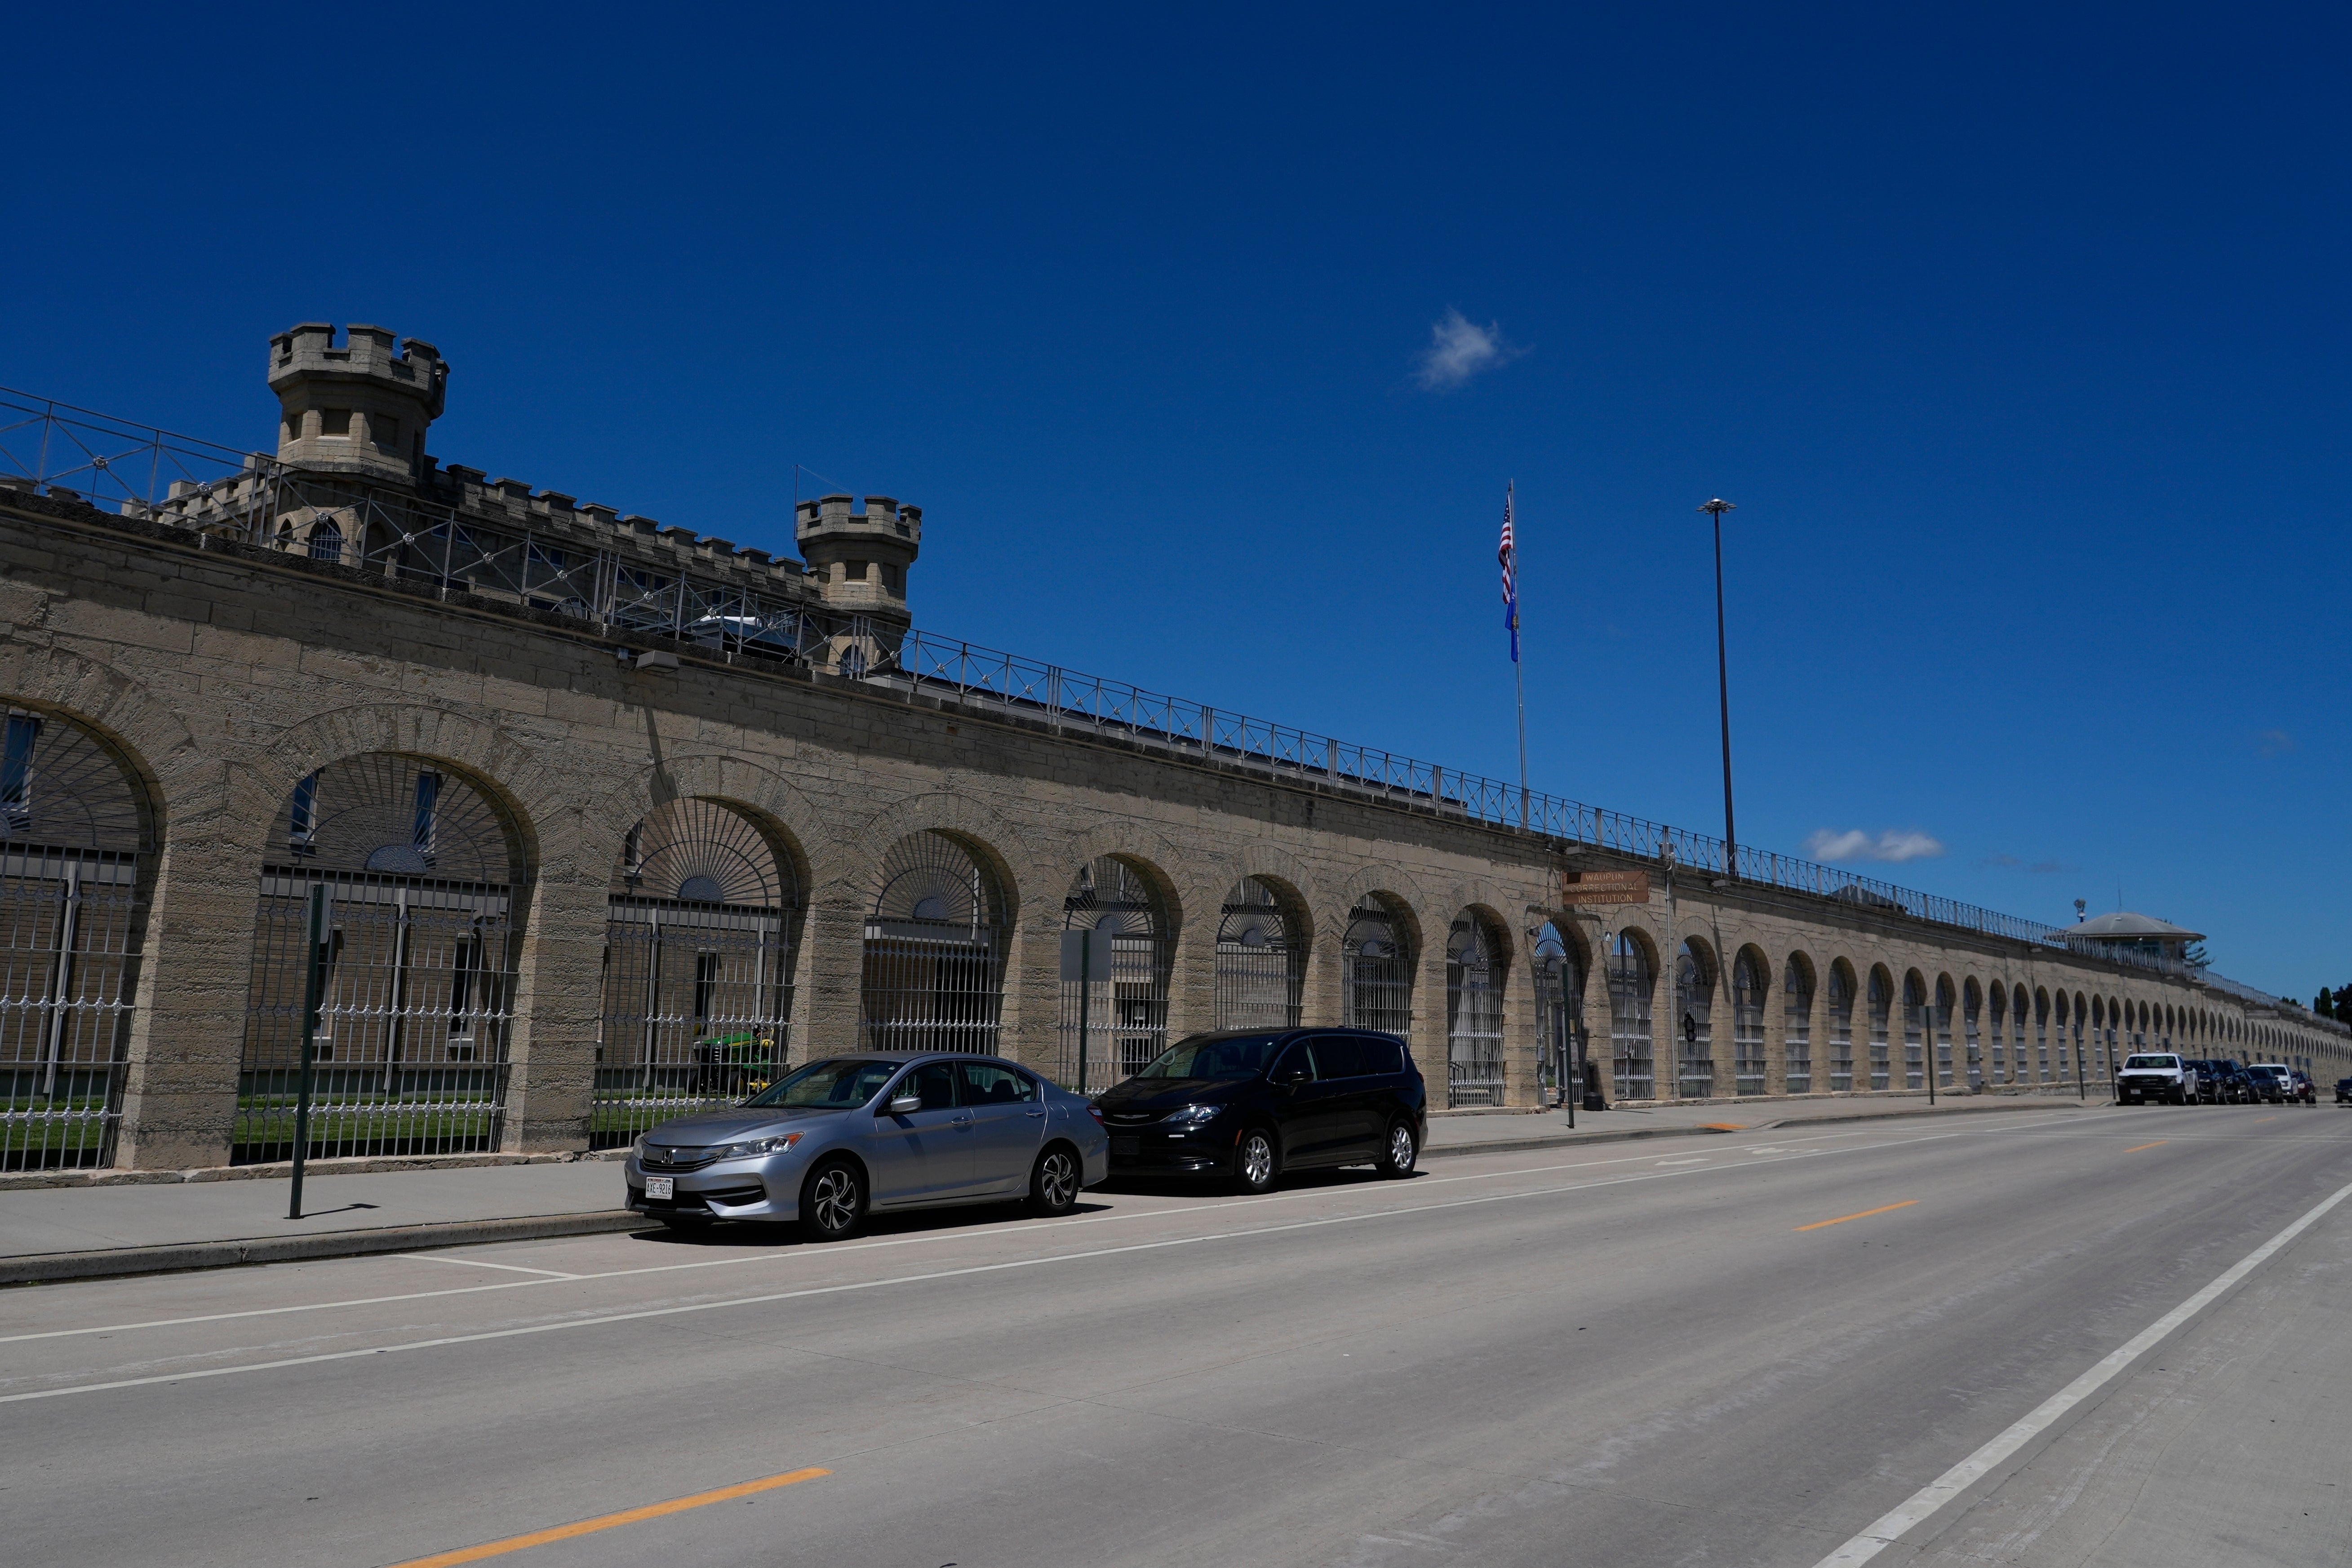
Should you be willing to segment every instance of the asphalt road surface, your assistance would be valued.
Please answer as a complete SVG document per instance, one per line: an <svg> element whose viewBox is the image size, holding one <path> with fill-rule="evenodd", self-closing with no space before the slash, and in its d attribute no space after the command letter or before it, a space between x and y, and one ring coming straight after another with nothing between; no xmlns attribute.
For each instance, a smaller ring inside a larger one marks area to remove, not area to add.
<svg viewBox="0 0 2352 1568"><path fill-rule="evenodd" d="M1905 1563L2335 1564L2352 1549L2352 1118L2324 1106L2108 1109L1469 1157L1400 1183L1341 1172L1253 1201L1168 1191L1095 1193L1078 1218L1048 1223L994 1210L898 1219L845 1246L614 1236L0 1291L0 1535L14 1563L631 1567L1030 1568L1034 1565ZM1939 1511L1918 1495L1990 1445L1989 1469ZM1926 1511L1889 1545L1868 1533Z"/></svg>

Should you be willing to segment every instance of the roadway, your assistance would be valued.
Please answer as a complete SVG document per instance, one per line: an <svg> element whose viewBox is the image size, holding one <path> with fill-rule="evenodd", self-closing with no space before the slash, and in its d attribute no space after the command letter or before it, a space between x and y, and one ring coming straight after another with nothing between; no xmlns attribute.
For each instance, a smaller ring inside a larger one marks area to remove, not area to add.
<svg viewBox="0 0 2352 1568"><path fill-rule="evenodd" d="M2352 1546L2352 1200L2306 1218L2352 1184L2352 1120L2326 1106L2110 1109L1458 1157L1404 1183L1344 1172L1252 1201L1159 1191L1096 1193L1077 1218L1045 1223L984 1210L901 1218L834 1248L617 1235L16 1290L0 1294L0 1499L12 1562L210 1567L489 1561L527 1568L1190 1564L1812 1564L1862 1560L1853 1540L2022 1420L2032 1427L1975 1485L1875 1556L1879 1563L2337 1563ZM2062 1412L2035 1411L2302 1219L2304 1227L2153 1347ZM648 1515L646 1509L761 1480L778 1483ZM637 1514L562 1540L554 1526ZM465 1549L519 1539L539 1543L478 1558Z"/></svg>

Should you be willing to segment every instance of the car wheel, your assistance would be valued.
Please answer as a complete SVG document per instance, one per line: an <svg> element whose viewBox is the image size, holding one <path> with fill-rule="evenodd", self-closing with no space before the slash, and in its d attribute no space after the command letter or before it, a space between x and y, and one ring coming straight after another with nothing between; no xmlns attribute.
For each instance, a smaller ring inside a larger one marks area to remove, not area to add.
<svg viewBox="0 0 2352 1568"><path fill-rule="evenodd" d="M866 1185L861 1172L849 1161L836 1158L821 1163L805 1177L799 1202L802 1228L808 1239L818 1242L839 1240L854 1236L864 1220L866 1209Z"/></svg>
<svg viewBox="0 0 2352 1568"><path fill-rule="evenodd" d="M706 1232L714 1222L710 1217L696 1215L672 1215L656 1216L660 1222L667 1229L684 1234Z"/></svg>
<svg viewBox="0 0 2352 1568"><path fill-rule="evenodd" d="M1386 1144L1376 1164L1378 1174L1385 1178L1399 1179L1412 1176L1418 1153L1416 1135L1409 1124L1401 1120L1391 1124L1388 1131Z"/></svg>
<svg viewBox="0 0 2352 1568"><path fill-rule="evenodd" d="M1234 1162L1234 1186L1238 1192L1247 1195L1260 1195L1273 1190L1278 1176L1279 1157L1273 1133L1262 1127L1251 1127L1243 1133L1236 1145Z"/></svg>
<svg viewBox="0 0 2352 1568"><path fill-rule="evenodd" d="M1076 1206L1083 1178L1079 1157L1066 1145L1057 1145L1042 1153L1033 1169L1029 1192L1029 1207L1034 1213L1043 1217L1059 1217L1070 1213Z"/></svg>

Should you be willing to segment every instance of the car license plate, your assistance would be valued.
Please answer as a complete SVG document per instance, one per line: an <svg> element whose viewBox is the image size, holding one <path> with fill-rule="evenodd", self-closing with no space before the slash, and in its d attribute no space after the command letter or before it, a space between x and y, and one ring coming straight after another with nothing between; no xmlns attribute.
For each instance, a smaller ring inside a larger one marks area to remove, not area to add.
<svg viewBox="0 0 2352 1568"><path fill-rule="evenodd" d="M673 1200L675 1178L665 1176L646 1176L646 1196L648 1199Z"/></svg>
<svg viewBox="0 0 2352 1568"><path fill-rule="evenodd" d="M1113 1136L1110 1142L1113 1155L1136 1155L1139 1154L1140 1137L1135 1135Z"/></svg>

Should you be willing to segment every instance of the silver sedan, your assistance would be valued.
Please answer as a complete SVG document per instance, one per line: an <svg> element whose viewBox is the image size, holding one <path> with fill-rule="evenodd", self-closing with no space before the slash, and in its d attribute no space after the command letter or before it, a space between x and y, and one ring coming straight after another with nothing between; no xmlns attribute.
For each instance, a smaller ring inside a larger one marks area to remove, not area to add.
<svg viewBox="0 0 2352 1568"><path fill-rule="evenodd" d="M722 1220L800 1224L810 1239L831 1240L853 1235L869 1212L1026 1199L1034 1212L1050 1216L1070 1212L1082 1190L1108 1179L1108 1136L1090 1102L999 1057L971 1054L875 1052L807 1063L736 1108L697 1114L666 1124L636 1139L625 1166L629 1207L682 1230Z"/></svg>

